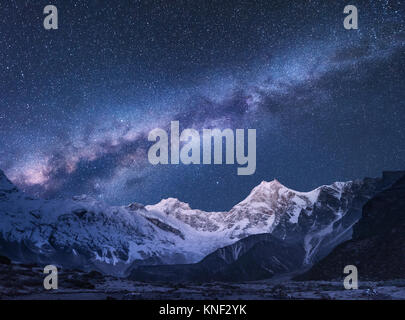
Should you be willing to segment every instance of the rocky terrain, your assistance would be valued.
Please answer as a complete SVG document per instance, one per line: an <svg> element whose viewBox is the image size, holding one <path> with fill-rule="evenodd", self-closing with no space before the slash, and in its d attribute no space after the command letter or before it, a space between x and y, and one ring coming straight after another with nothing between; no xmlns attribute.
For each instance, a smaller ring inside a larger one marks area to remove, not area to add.
<svg viewBox="0 0 405 320"><path fill-rule="evenodd" d="M366 300L405 299L405 280L385 281L362 281L358 290L344 290L342 281L307 281L303 282L291 281L289 275L269 280L230 283L218 282L192 282L182 283L158 282L149 283L111 276L102 274L96 271L85 272L73 269L59 269L58 289L49 291L45 290L42 283L45 276L42 267L34 264L22 264L12 262L1 256L0 261L0 299L63 300L73 299L78 300L109 300L113 299L122 300L222 300L248 300L253 299L268 300L291 299L341 299Z"/></svg>
<svg viewBox="0 0 405 320"><path fill-rule="evenodd" d="M335 279L337 274L341 270L347 265L355 265L358 269L359 277L363 279L372 280L405 279L405 176L392 186L378 194L365 204L362 216L358 223L354 226L352 239L343 243L338 246L325 258L313 266L313 268L303 275L297 278L304 280L328 280Z"/></svg>

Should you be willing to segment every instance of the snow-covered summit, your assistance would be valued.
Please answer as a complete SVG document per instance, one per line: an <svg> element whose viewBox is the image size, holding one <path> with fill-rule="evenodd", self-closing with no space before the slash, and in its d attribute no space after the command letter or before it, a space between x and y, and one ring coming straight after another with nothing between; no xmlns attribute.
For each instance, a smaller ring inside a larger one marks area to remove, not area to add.
<svg viewBox="0 0 405 320"><path fill-rule="evenodd" d="M247 198L246 198L234 207L233 210L244 206L254 210L260 208L264 205L270 210L272 211L289 202L293 202L303 204L302 201L305 201L308 206L313 204L317 199L319 192L318 188L309 192L299 192L288 188L281 184L278 180L275 179L269 182L263 181L251 191Z"/></svg>
<svg viewBox="0 0 405 320"><path fill-rule="evenodd" d="M103 270L125 270L134 263L151 264L192 263L197 262L210 253L250 235L265 233L270 233L281 239L292 239L303 244L307 252L307 263L310 263L317 253L325 249L324 243L343 241L360 213L357 207L354 215L351 209L365 198L374 188L363 188L364 183L338 183L328 186L323 186L309 192L300 192L289 189L276 180L261 183L253 189L249 195L227 212L208 212L191 208L189 204L174 198L163 199L158 204L145 206L135 202L127 206L110 206L94 198L84 195L66 199L43 200L29 197L19 190L0 171L0 253L22 261L38 260L42 262L51 262L84 266L95 266ZM374 180L369 180L368 184L372 185Z"/></svg>
<svg viewBox="0 0 405 320"><path fill-rule="evenodd" d="M295 191L284 186L277 180L275 179L269 182L263 181L251 191L251 193L242 201L232 208L226 218L227 223L234 226L233 228L232 237L236 237L240 238L242 236L259 233L269 233L273 231L282 220L283 217L291 223L297 223L299 216L304 209L313 207L317 199L319 192L317 189L307 193ZM243 232L238 231L243 229Z"/></svg>
<svg viewBox="0 0 405 320"><path fill-rule="evenodd" d="M183 202L176 198L165 198L167 199L163 199L158 203L152 206L153 205L146 206L147 209L152 209L156 210L161 211L167 214L171 214L175 212L176 211L182 210L184 211L191 210L190 205L187 203Z"/></svg>

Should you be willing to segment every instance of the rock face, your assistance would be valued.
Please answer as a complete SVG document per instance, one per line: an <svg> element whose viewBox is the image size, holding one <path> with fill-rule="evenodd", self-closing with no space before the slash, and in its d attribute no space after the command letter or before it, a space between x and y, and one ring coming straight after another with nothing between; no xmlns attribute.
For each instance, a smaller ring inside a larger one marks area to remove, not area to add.
<svg viewBox="0 0 405 320"><path fill-rule="evenodd" d="M140 266L133 269L130 274L130 278L134 280L145 281L169 281L173 282L196 281L208 282L213 281L234 281L232 282L255 280L270 278L276 274L285 273L295 270L301 266L305 252L303 248L297 245L279 239L269 234L261 234L247 237L229 246L217 250L206 257L198 263L183 265Z"/></svg>
<svg viewBox="0 0 405 320"><path fill-rule="evenodd" d="M220 235L224 246L254 234L269 233L278 238L304 247L305 253L303 264L311 264L326 255L338 244L351 238L353 225L361 217L361 209L364 203L380 190L394 182L401 174L392 172L378 179L367 178L363 180L344 182L337 182L328 186L322 186L310 192L300 192L289 189L276 180L268 182L263 182L253 189L248 197L236 205L228 212L207 212L191 209L188 205L176 199L166 199L155 205L146 206L146 208L158 214L160 219L176 224L180 221L185 224L184 229L190 228L200 231Z"/></svg>
<svg viewBox="0 0 405 320"><path fill-rule="evenodd" d="M343 270L346 265L355 265L358 269L359 281L364 280L381 280L405 278L405 176L404 176L389 188L381 192L375 196L364 205L362 216L353 229L353 238L339 245L326 257L318 263L313 266L307 273L297 277L297 280L318 280L339 279L343 279Z"/></svg>
<svg viewBox="0 0 405 320"><path fill-rule="evenodd" d="M379 190L396 179L397 174L386 175L382 178L332 184L328 186L322 186L310 192L298 192L287 188L277 181L263 182L252 190L249 196L227 212L209 212L193 209L187 204L173 198L165 199L155 205L145 206L135 203L128 206L109 206L102 202L84 195L66 199L43 200L30 197L17 189L0 170L0 253L16 261L60 264L66 267L78 267L86 269L97 269L106 273L123 274L129 269L141 265L196 263L219 248L225 247L250 236L265 233L304 250L302 264L310 264L327 254L334 246L351 237L352 226L360 216L362 205Z"/></svg>

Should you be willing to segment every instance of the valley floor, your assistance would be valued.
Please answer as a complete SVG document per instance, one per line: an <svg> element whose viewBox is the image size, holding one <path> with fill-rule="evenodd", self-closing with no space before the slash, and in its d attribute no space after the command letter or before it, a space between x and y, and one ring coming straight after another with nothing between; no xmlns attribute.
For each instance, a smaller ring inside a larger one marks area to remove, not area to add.
<svg viewBox="0 0 405 320"><path fill-rule="evenodd" d="M405 280L399 280L375 282L361 282L359 290L344 290L342 281L307 281L303 282L291 281L287 277L270 280L236 283L222 283L218 282L208 283L147 283L112 277L103 275L95 271L89 273L85 273L78 270L63 270L59 271L58 290L46 291L43 287L43 280L45 276L42 269L34 265L14 264L4 265L0 264L0 299L32 299L37 300L50 299L54 300L63 299L90 299L147 300L174 300L178 299L189 300L252 300L301 299L360 299L364 300L373 299L377 300L384 299L405 299Z"/></svg>

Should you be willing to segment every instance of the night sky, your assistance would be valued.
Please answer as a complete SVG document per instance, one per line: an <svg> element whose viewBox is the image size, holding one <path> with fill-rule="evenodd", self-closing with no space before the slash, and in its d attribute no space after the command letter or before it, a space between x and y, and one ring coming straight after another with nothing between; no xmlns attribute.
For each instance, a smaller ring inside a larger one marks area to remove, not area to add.
<svg viewBox="0 0 405 320"><path fill-rule="evenodd" d="M405 3L401 1L275 1L271 0L127 1L8 0L0 2L0 167L18 187L31 194L44 197L63 197L86 193L112 204L124 205L133 201L151 205L166 197L176 197L196 208L208 210L227 210L242 199L261 181L276 179L293 190L308 191L322 184L380 175L383 170L405 170ZM252 176L237 176L237 165L168 165L152 166L147 159L147 150L153 144L147 141L148 132L155 127L166 128L172 120L179 120L181 128L253 128L257 130L257 170ZM49 4L57 5L59 13L59 30L45 30L43 8ZM343 8L349 4L356 5L359 13L359 30L345 30Z"/></svg>

